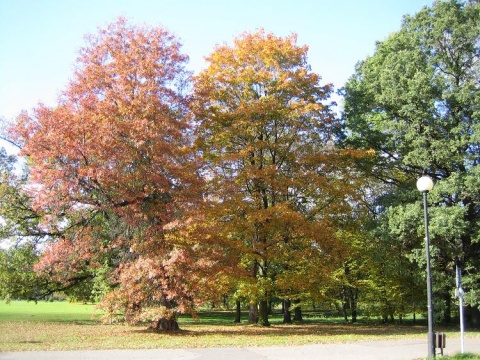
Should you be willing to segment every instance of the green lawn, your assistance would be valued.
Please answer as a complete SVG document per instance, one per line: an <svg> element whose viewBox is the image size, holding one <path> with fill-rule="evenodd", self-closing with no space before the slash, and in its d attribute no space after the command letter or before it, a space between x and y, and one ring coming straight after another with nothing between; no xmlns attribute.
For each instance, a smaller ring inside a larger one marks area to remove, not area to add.
<svg viewBox="0 0 480 360"><path fill-rule="evenodd" d="M94 316L100 314L95 309L95 305L91 304L70 303L66 301L47 302L41 301L36 303L24 301L13 301L10 303L0 302L0 322L7 322L12 321L17 322L21 321L32 322L98 322L100 316Z"/></svg>
<svg viewBox="0 0 480 360"><path fill-rule="evenodd" d="M118 324L107 325L101 323L94 305L63 302L47 302L29 303L22 301L13 301L9 304L0 301L0 351L57 350L103 349L132 349L247 346L294 345L317 343L347 342L363 340L402 338L422 338L426 336L426 326L406 326L380 325L372 323L346 324L338 320L315 318L307 319L303 324L283 325L279 314L271 318L272 326L267 328L255 325L233 323L233 312L210 312L200 313L199 321L195 321L189 317L181 317L179 321L181 330L173 333L157 333L146 330L147 325L129 326ZM450 329L440 329L450 337L458 336L458 331ZM480 338L480 333L469 332L468 337Z"/></svg>

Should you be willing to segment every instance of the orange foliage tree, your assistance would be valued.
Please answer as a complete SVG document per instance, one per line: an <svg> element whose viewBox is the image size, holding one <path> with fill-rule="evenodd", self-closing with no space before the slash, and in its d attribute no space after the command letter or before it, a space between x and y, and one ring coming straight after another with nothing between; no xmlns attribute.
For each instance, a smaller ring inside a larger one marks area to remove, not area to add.
<svg viewBox="0 0 480 360"><path fill-rule="evenodd" d="M285 299L287 312L291 300L319 297L332 271L341 259L344 249L336 234L342 218L349 209L354 192L353 176L349 176L349 156L344 152L335 150L333 145L334 135L340 126L327 103L333 88L329 85L320 85L321 78L311 70L307 62L307 46L297 46L295 34L282 39L261 30L255 33L246 33L235 39L233 46L219 45L207 59L209 66L195 78L193 110L197 124L196 144L205 161L203 169L209 191L207 198L212 204L208 216L216 219L223 237L229 241L229 246L237 248L240 255L239 265L247 275L238 279L236 296L247 300L251 305L251 319L268 326L268 302L274 297Z"/></svg>
<svg viewBox="0 0 480 360"><path fill-rule="evenodd" d="M197 162L191 151L191 135L185 91L191 76L184 68L189 57L181 53L178 41L164 28L131 27L123 18L88 39L87 46L81 49L74 77L60 98L58 105L52 108L40 104L32 114L22 113L13 130L13 135L22 146L22 154L28 158L31 174L31 191L35 208L44 215L44 227L59 235L51 238L37 269L62 283L70 284L82 274L94 277L100 273L107 278L109 284L102 303L109 314L122 310L129 321L152 319L156 328L173 329L177 327L175 313L189 311L202 294L209 291L209 277L221 252L215 250L214 241L198 235L200 231L189 211L199 203L201 182L197 174Z"/></svg>

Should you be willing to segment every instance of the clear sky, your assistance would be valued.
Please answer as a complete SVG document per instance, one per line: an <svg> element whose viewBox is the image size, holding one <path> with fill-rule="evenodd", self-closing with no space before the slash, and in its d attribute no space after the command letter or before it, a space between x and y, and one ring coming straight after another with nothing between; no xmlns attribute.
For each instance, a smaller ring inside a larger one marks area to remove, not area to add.
<svg viewBox="0 0 480 360"><path fill-rule="evenodd" d="M190 69L197 72L205 66L204 57L212 52L216 44L232 43L233 38L245 31L254 31L261 28L280 36L297 33L299 45L309 45L309 62L315 72L321 75L324 82L333 83L338 90L353 73L355 64L374 52L376 41L384 40L389 34L400 29L403 15L413 15L423 7L432 5L432 0L172 0L0 0L0 116L12 121L22 110L29 110L40 101L53 106L59 94L65 87L72 73L78 49L84 45L84 35L97 32L98 28L114 21L120 16L126 17L130 22L155 26L161 25L176 35L183 45L183 51L190 56Z"/></svg>

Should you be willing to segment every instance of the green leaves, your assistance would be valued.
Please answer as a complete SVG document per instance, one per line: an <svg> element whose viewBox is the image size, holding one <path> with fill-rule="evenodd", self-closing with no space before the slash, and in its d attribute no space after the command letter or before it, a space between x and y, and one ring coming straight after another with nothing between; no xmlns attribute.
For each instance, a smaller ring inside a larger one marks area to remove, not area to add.
<svg viewBox="0 0 480 360"><path fill-rule="evenodd" d="M353 78L347 83L344 119L351 136L346 142L361 148L372 148L379 154L374 163L361 164L370 175L390 185L386 189L386 195L376 198L382 215L379 219L379 228L385 220L388 237L410 244L413 256L420 264L423 260L420 249L424 235L420 196L413 196L414 181L425 169L436 181L435 188L428 195L430 206L430 230L433 261L438 281L437 290L447 298L451 284L450 274L455 263L477 263L480 253L478 242L478 223L480 215L478 185L480 150L478 138L480 95L478 83L480 56L479 42L480 34L480 9L478 3L465 3L458 1L438 1L430 8L425 8L415 15L405 17L402 29L377 45L375 54L359 64ZM480 286L471 282L471 292Z"/></svg>
<svg viewBox="0 0 480 360"><path fill-rule="evenodd" d="M33 268L38 260L38 255L31 243L17 247L11 247L8 249L0 249L0 298L9 301L13 299L18 299L37 300L37 298L42 292L43 281L40 280L35 273Z"/></svg>

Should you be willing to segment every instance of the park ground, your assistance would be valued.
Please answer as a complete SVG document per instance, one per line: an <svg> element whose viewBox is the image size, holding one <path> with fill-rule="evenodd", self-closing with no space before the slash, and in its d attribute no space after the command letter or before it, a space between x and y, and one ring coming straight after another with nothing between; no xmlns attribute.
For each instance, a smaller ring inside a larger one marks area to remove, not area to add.
<svg viewBox="0 0 480 360"><path fill-rule="evenodd" d="M303 360L318 359L392 359L419 359L426 356L426 324L385 325L374 321L362 321L357 324L346 324L335 318L310 317L300 324L282 325L280 316L272 317L272 326L267 328L248 324L233 324L233 314L226 312L205 312L196 320L186 317L180 319L181 330L173 333L157 333L146 330L145 324L133 327L120 324L101 324L93 304L73 304L66 302L41 302L37 304L24 302L11 302L10 304L0 303L0 360L45 359L98 359L113 358L117 360L130 359L246 359L299 359ZM447 336L446 354L452 355L460 352L460 339L457 327L442 328L438 327L437 331L445 332ZM465 339L465 351L480 354L480 331L467 331Z"/></svg>

